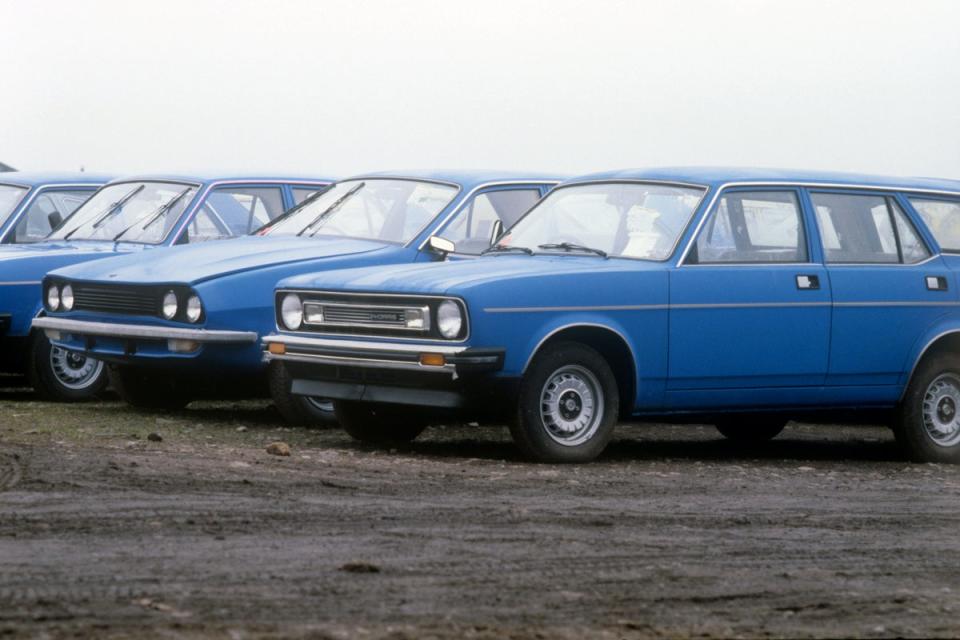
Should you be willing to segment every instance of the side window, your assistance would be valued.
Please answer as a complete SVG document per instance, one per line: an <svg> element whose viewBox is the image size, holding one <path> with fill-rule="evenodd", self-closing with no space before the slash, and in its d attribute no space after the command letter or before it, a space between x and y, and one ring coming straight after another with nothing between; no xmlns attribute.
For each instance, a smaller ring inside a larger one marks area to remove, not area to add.
<svg viewBox="0 0 960 640"><path fill-rule="evenodd" d="M196 242L245 235L267 223L283 213L283 202L280 187L221 187L211 191L189 226L189 242Z"/></svg>
<svg viewBox="0 0 960 640"><path fill-rule="evenodd" d="M801 212L796 194L792 191L767 191L745 192L737 191L723 194L697 239L696 252L689 261L701 264L720 263L786 263L805 262L807 258L806 242Z"/></svg>
<svg viewBox="0 0 960 640"><path fill-rule="evenodd" d="M874 195L823 193L812 193L811 198L815 208L817 220L820 230L827 263L854 263L877 264L906 262L916 263L930 256L929 252L899 206L889 197Z"/></svg>
<svg viewBox="0 0 960 640"><path fill-rule="evenodd" d="M479 254L490 245L495 222L499 219L505 229L514 223L541 198L538 189L511 189L485 192L476 196L460 210L456 216L441 232L444 237L457 243L457 252L473 255Z"/></svg>
<svg viewBox="0 0 960 640"><path fill-rule="evenodd" d="M940 245L942 250L946 252L960 252L960 202L928 199L910 198L910 201Z"/></svg>
<svg viewBox="0 0 960 640"><path fill-rule="evenodd" d="M64 220L70 215L93 194L94 190L58 191L45 191L35 198L16 225L15 238L15 243L27 243L40 241L52 232L54 227L53 223Z"/></svg>

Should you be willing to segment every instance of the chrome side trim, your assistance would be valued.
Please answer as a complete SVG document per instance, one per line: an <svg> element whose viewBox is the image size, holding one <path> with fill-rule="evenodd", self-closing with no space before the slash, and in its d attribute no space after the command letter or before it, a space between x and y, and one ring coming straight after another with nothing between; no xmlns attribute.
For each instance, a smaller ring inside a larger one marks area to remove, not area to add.
<svg viewBox="0 0 960 640"><path fill-rule="evenodd" d="M9 281L5 282L0 282L0 286L5 286L26 285L38 285L42 284L42 281Z"/></svg>
<svg viewBox="0 0 960 640"><path fill-rule="evenodd" d="M161 340L168 339L176 339L207 343L255 343L259 336L254 332L197 329L95 322L49 317L36 317L32 323L32 328L55 330L70 334L100 336L119 338L135 338Z"/></svg>
<svg viewBox="0 0 960 640"><path fill-rule="evenodd" d="M599 306L564 306L542 307L495 307L483 308L486 313L514 313L537 312L580 311L616 311L639 310L666 310L670 306L663 304L652 304L650 305L621 305Z"/></svg>
<svg viewBox="0 0 960 640"><path fill-rule="evenodd" d="M947 300L943 301L901 301L887 302L879 301L845 302L833 302L834 307L910 307L919 306L926 307L949 306L960 306L960 301L952 301Z"/></svg>
<svg viewBox="0 0 960 640"><path fill-rule="evenodd" d="M892 302L876 301L841 302L821 301L799 302L759 302L737 303L702 303L658 305L586 306L552 307L499 307L485 308L484 311L490 313L519 313L573 311L619 311L636 310L640 311L661 310L749 308L814 307L908 307L921 306L926 307L949 306L960 306L960 301L898 301Z"/></svg>
<svg viewBox="0 0 960 640"><path fill-rule="evenodd" d="M433 353L448 355L456 355L466 350L465 346L457 346L430 344L415 344L391 342L381 342L350 340L341 340L324 338L273 334L262 338L263 344L278 343L290 347L349 349L349 350L378 352L389 351L394 351L406 354Z"/></svg>

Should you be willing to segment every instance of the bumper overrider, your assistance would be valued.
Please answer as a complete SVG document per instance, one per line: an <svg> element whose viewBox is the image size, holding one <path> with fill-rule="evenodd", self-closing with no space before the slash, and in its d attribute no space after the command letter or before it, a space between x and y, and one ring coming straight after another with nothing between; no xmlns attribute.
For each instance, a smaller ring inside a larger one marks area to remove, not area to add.
<svg viewBox="0 0 960 640"><path fill-rule="evenodd" d="M425 344L340 339L306 336L272 335L263 339L265 361L281 361L292 378L291 390L292 394L333 399L414 405L453 409L461 409L488 403L498 394L489 382L489 374L502 370L505 350L498 348L475 348L462 345ZM488 378L487 384L478 384L478 378Z"/></svg>

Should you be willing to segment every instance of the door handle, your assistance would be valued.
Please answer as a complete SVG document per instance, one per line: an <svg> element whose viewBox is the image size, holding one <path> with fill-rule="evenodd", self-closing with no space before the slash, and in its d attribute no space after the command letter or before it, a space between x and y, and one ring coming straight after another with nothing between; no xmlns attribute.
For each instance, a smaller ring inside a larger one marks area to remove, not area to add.
<svg viewBox="0 0 960 640"><path fill-rule="evenodd" d="M925 276L926 288L933 291L946 291L948 288L948 282L946 277L940 276Z"/></svg>
<svg viewBox="0 0 960 640"><path fill-rule="evenodd" d="M796 275L796 285L798 289L805 290L819 290L820 286L819 275Z"/></svg>

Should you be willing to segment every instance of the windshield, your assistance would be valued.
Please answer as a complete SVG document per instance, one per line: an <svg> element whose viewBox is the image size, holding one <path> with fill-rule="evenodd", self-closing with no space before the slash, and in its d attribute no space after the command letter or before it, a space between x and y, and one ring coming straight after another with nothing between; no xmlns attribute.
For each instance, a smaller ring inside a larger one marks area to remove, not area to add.
<svg viewBox="0 0 960 640"><path fill-rule="evenodd" d="M160 182L127 182L105 186L75 211L55 233L51 234L50 239L93 240L122 241L149 244L160 244L178 221L195 193L196 187L184 184Z"/></svg>
<svg viewBox="0 0 960 640"><path fill-rule="evenodd" d="M671 254L676 243L702 198L704 190L699 188L640 183L597 183L558 188L511 228L494 249L508 247L536 252L555 251L585 253L651 260L664 260Z"/></svg>
<svg viewBox="0 0 960 640"><path fill-rule="evenodd" d="M406 243L412 239L452 201L458 191L456 186L412 180L377 179L341 181L319 195L305 200L303 204L259 233L266 235L338 236Z"/></svg>
<svg viewBox="0 0 960 640"><path fill-rule="evenodd" d="M27 188L10 185L0 185L0 225L4 224L19 203L21 199L28 190Z"/></svg>

